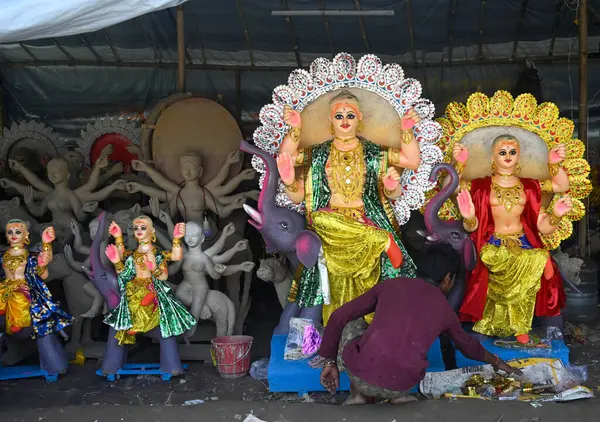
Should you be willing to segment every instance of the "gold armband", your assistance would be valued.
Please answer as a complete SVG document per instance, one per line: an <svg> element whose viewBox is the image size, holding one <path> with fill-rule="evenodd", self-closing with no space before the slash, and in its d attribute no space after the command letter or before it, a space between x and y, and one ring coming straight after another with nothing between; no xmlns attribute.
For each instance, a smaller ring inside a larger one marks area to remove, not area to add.
<svg viewBox="0 0 600 422"><path fill-rule="evenodd" d="M474 229L477 225L478 222L476 217L471 217L473 218L463 218L463 221L466 227L470 230Z"/></svg>
<svg viewBox="0 0 600 422"><path fill-rule="evenodd" d="M560 223L563 217L560 217L554 214L553 210L550 211L550 216L549 221L550 225L554 226L558 226Z"/></svg>
<svg viewBox="0 0 600 422"><path fill-rule="evenodd" d="M388 160L389 164L394 165L399 165L400 163L400 150L395 148L390 147L389 149L388 147Z"/></svg>
<svg viewBox="0 0 600 422"><path fill-rule="evenodd" d="M465 190L470 192L471 188L471 181L462 179L460 183L460 190Z"/></svg>
<svg viewBox="0 0 600 422"><path fill-rule="evenodd" d="M295 180L290 184L284 184L285 187L289 192L294 193L298 192L299 188L296 180Z"/></svg>
<svg viewBox="0 0 600 422"><path fill-rule="evenodd" d="M181 243L181 239L179 238L174 238L172 242L172 247L174 248L178 248L182 247Z"/></svg>
<svg viewBox="0 0 600 422"><path fill-rule="evenodd" d="M123 262L121 261L118 262L114 264L115 270L119 272L123 271L125 266Z"/></svg>
<svg viewBox="0 0 600 422"><path fill-rule="evenodd" d="M115 238L115 245L118 247L124 247L123 237L121 236Z"/></svg>
<svg viewBox="0 0 600 422"><path fill-rule="evenodd" d="M456 162L453 167L459 176L461 176L463 173L467 165L459 162Z"/></svg>
<svg viewBox="0 0 600 422"><path fill-rule="evenodd" d="M37 266L36 271L36 273L40 276L42 276L45 272L47 270L47 266Z"/></svg>
<svg viewBox="0 0 600 422"><path fill-rule="evenodd" d="M562 165L561 163L558 163L554 164L548 164L548 168L551 176L553 177L557 176Z"/></svg>
<svg viewBox="0 0 600 422"><path fill-rule="evenodd" d="M300 140L300 129L296 127L292 127L289 131L288 133L290 137L290 138L294 143L298 143Z"/></svg>
<svg viewBox="0 0 600 422"><path fill-rule="evenodd" d="M50 243L42 243L42 251L47 253L52 251L52 247Z"/></svg>
<svg viewBox="0 0 600 422"><path fill-rule="evenodd" d="M551 180L545 180L540 183L542 193L553 193L553 185Z"/></svg>
<svg viewBox="0 0 600 422"><path fill-rule="evenodd" d="M400 137L402 141L405 145L409 145L412 141L413 137L410 131L401 131Z"/></svg>
<svg viewBox="0 0 600 422"><path fill-rule="evenodd" d="M304 149L299 149L296 156L295 160L295 164L298 166L300 166L304 164L305 158L305 154Z"/></svg>

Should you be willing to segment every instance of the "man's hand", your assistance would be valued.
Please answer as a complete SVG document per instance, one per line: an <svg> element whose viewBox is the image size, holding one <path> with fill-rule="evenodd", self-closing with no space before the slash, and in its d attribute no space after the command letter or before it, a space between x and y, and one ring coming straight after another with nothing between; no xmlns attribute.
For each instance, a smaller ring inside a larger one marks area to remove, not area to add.
<svg viewBox="0 0 600 422"><path fill-rule="evenodd" d="M522 375L522 371L518 369L512 367L502 360L499 360L498 364L494 365L494 370L501 370L507 373L507 374L511 374Z"/></svg>
<svg viewBox="0 0 600 422"><path fill-rule="evenodd" d="M335 394L339 386L339 380L340 376L338 367L335 365L329 365L324 367L321 373L320 380L321 383L330 394Z"/></svg>

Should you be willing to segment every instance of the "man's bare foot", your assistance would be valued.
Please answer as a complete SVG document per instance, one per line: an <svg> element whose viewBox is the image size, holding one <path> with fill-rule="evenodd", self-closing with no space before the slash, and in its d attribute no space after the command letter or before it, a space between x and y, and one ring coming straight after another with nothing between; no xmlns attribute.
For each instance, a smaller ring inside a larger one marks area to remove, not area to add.
<svg viewBox="0 0 600 422"><path fill-rule="evenodd" d="M412 395L408 395L406 396L399 397L390 401L391 404L398 405L406 404L412 402L418 402L418 398Z"/></svg>
<svg viewBox="0 0 600 422"><path fill-rule="evenodd" d="M366 404L367 402L367 398L362 394L358 392L354 393L352 393L342 404L342 406L361 405Z"/></svg>

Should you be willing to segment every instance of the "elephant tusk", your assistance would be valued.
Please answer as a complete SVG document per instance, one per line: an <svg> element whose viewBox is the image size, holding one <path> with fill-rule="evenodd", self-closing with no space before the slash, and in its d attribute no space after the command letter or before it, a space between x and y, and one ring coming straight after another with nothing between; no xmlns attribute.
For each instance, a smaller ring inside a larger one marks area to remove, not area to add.
<svg viewBox="0 0 600 422"><path fill-rule="evenodd" d="M261 226L264 224L262 214L253 208L248 205L244 204L243 207L244 211L259 225Z"/></svg>

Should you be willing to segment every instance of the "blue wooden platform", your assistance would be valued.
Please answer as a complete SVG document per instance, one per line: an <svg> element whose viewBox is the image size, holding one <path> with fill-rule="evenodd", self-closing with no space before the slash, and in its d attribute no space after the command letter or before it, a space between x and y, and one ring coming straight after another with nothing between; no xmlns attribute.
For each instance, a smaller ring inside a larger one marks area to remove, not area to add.
<svg viewBox="0 0 600 422"><path fill-rule="evenodd" d="M320 383L320 378L321 368L314 368L310 367L308 360L298 361L286 361L284 358L284 352L287 335L273 335L271 342L271 353L268 371L269 391L274 392L297 393L300 395L313 392L325 392L324 388ZM427 372L437 372L445 370L439 339L432 346L428 353L429 366ZM349 391L350 383L346 372L340 373L340 386L339 391ZM416 392L418 385L412 390ZM397 359L403 359L399 355Z"/></svg>
<svg viewBox="0 0 600 422"><path fill-rule="evenodd" d="M104 375L101 369L96 371L97 376L105 377L108 382L113 382L117 380L122 376L131 375L160 375L162 380L168 382L172 379L172 374L160 371L160 364L126 363L122 368L118 370L116 374L110 374ZM183 370L187 370L188 366L187 364L182 364Z"/></svg>
<svg viewBox="0 0 600 422"><path fill-rule="evenodd" d="M569 349L562 340L552 340L552 349L537 349L521 350L509 349L493 345L494 339L487 339L481 343L488 352L495 354L505 361L514 359L535 358L547 358L560 359L564 365L569 365ZM483 363L466 358L460 351L456 350L456 363L458 368L477 365L482 365Z"/></svg>
<svg viewBox="0 0 600 422"><path fill-rule="evenodd" d="M46 382L50 383L58 381L58 374L50 374L43 370L38 366L2 366L0 362L0 381L29 378L44 377Z"/></svg>

